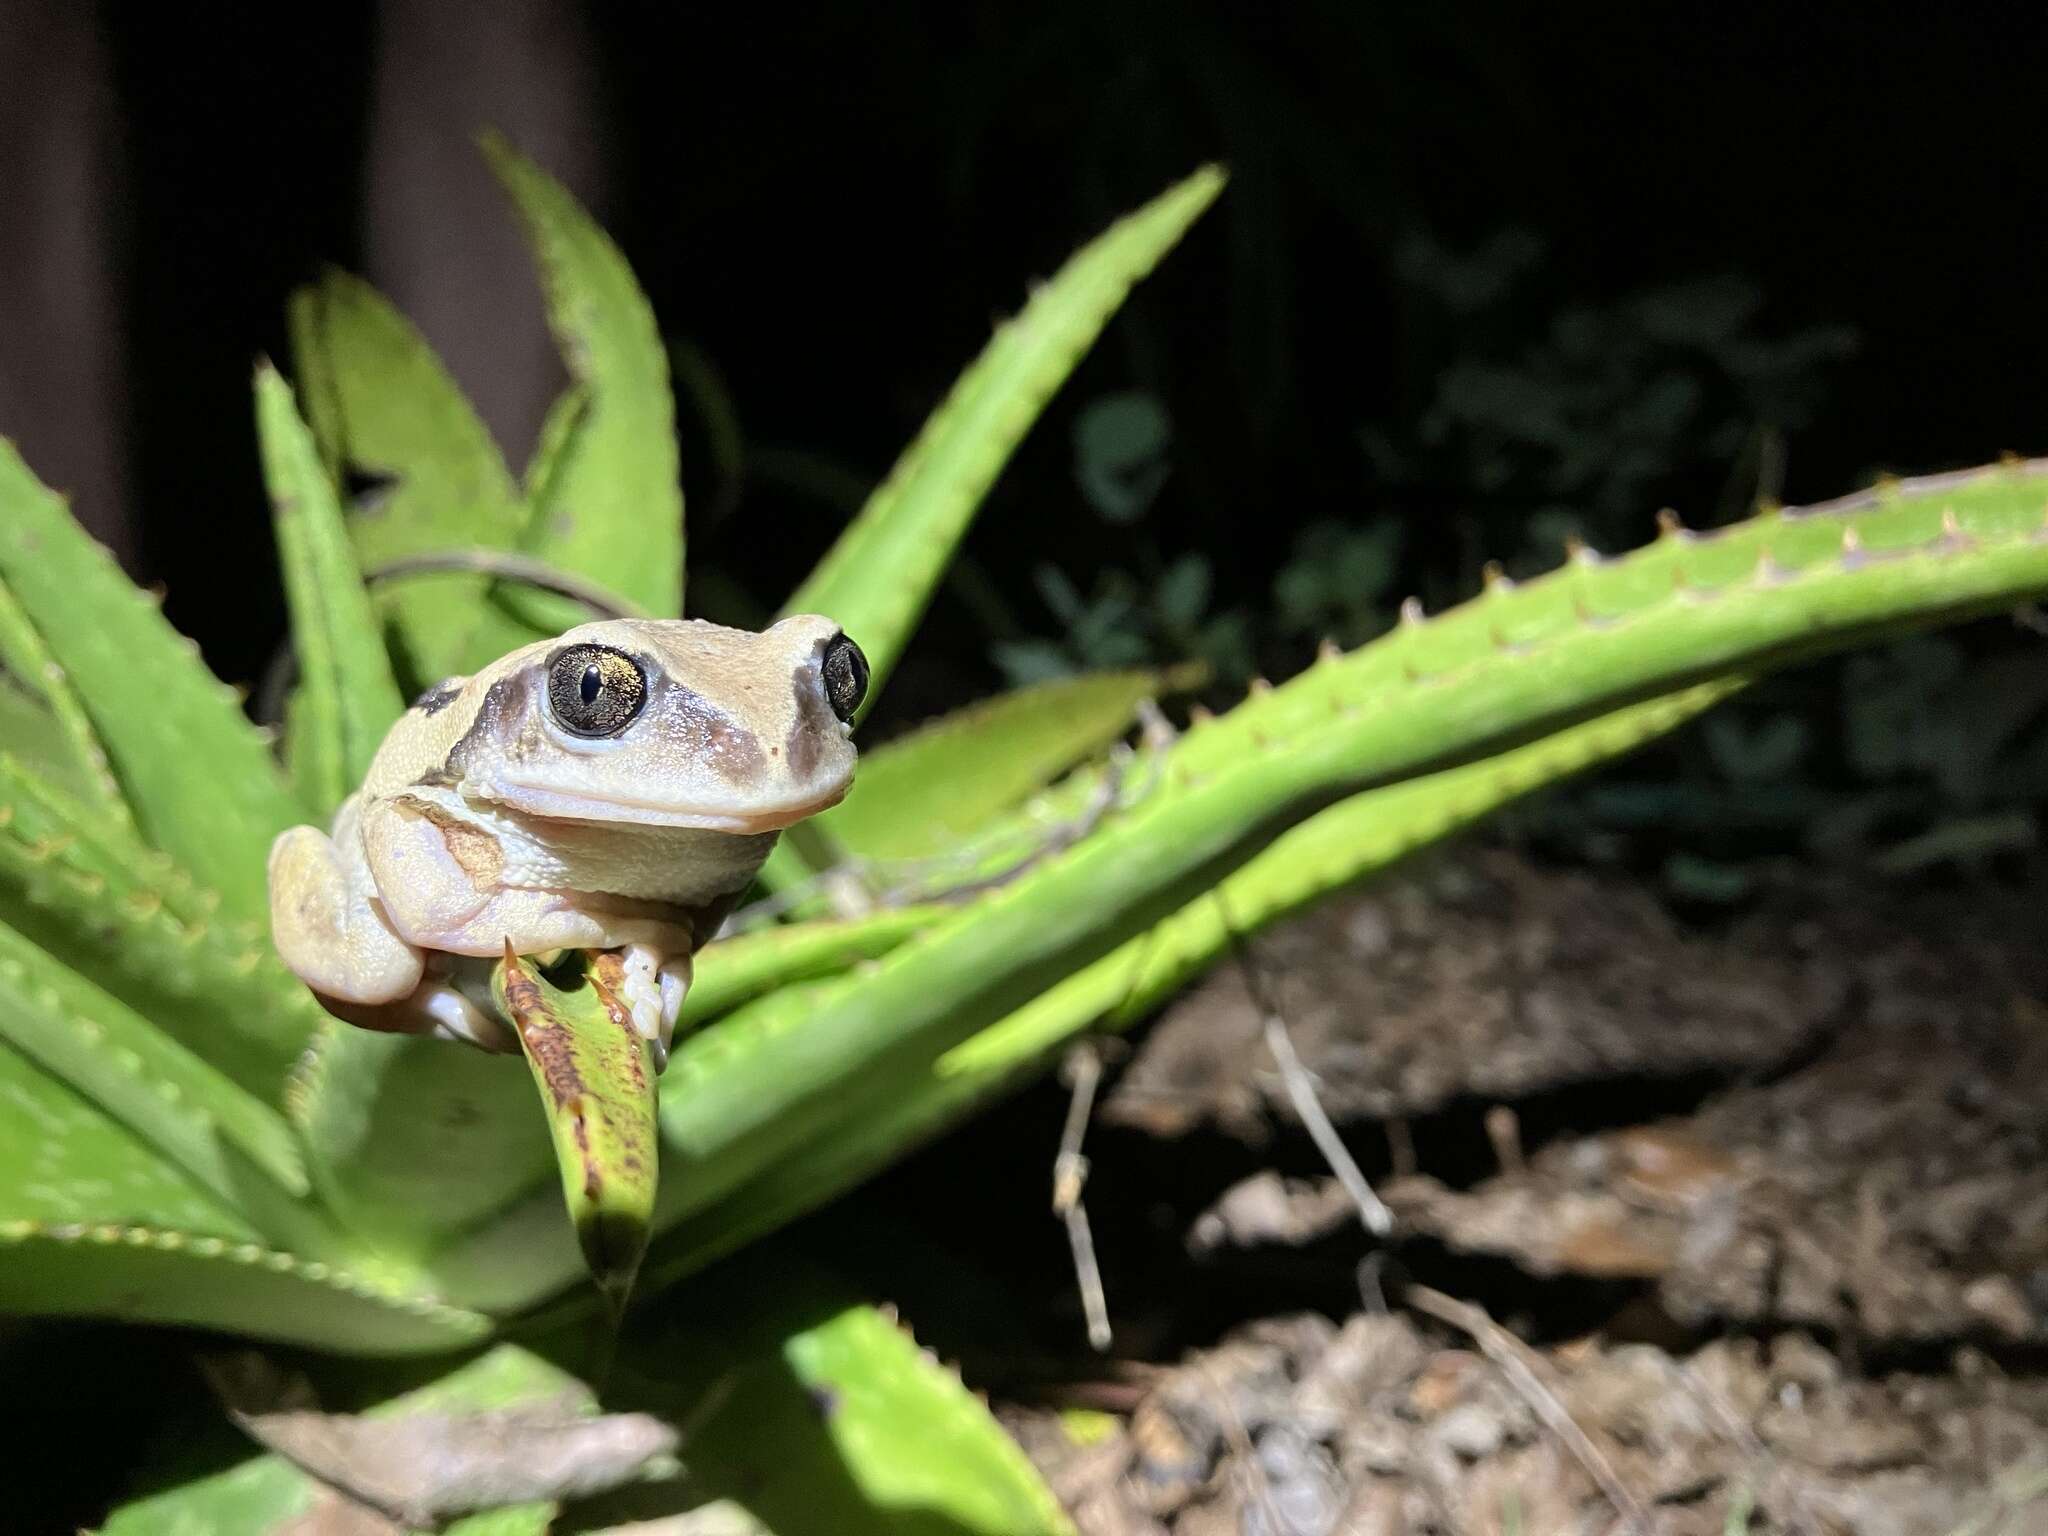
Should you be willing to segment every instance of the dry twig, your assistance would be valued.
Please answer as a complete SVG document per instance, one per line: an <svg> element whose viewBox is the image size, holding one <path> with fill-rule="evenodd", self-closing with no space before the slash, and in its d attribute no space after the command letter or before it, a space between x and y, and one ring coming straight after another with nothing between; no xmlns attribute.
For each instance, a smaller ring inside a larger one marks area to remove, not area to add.
<svg viewBox="0 0 2048 1536"><path fill-rule="evenodd" d="M1518 1338L1494 1321L1483 1308L1424 1286L1410 1285L1404 1293L1407 1301L1417 1309L1467 1334L1496 1366L1511 1387L1571 1452L1611 1505L1624 1517L1626 1531L1641 1532L1647 1513L1644 1502L1623 1481L1603 1451L1571 1415L1555 1391L1542 1378L1540 1360Z"/></svg>
<svg viewBox="0 0 2048 1536"><path fill-rule="evenodd" d="M1072 1094L1053 1171L1052 1210L1065 1224L1087 1323L1089 1342L1097 1351L1107 1351L1113 1338L1107 1312L1106 1299L1082 1194L1089 1167L1081 1148L1102 1071L1101 1055L1093 1041L1082 1041L1068 1052L1063 1072L1072 1083Z"/></svg>

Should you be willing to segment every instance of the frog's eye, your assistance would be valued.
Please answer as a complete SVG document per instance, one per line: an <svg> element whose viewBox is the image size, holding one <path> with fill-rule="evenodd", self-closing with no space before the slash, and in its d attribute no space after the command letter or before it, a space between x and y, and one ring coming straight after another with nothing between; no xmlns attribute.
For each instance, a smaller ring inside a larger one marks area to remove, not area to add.
<svg viewBox="0 0 2048 1536"><path fill-rule="evenodd" d="M860 648L841 632L827 643L822 657L822 676L827 699L839 721L850 725L865 696L869 679L869 666Z"/></svg>
<svg viewBox="0 0 2048 1536"><path fill-rule="evenodd" d="M638 661L621 651L600 645L583 644L566 647L551 658L548 671L548 705L558 725L575 736L593 738L617 735L635 719L646 701L646 677Z"/></svg>

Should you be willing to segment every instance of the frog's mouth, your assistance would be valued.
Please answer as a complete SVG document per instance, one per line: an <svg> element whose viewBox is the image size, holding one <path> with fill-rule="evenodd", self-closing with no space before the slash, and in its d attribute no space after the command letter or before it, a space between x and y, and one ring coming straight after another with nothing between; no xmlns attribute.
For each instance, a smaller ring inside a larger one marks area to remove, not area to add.
<svg viewBox="0 0 2048 1536"><path fill-rule="evenodd" d="M491 801L515 813L551 820L701 830L741 835L776 832L836 805L850 789L850 779L819 796L782 805L755 806L744 810L714 810L662 804L623 797L502 783L492 786Z"/></svg>

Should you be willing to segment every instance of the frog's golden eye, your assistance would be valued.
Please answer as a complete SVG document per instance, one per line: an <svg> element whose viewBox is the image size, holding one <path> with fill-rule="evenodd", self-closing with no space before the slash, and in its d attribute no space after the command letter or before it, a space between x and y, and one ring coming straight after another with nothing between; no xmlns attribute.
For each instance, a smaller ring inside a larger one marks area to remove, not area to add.
<svg viewBox="0 0 2048 1536"><path fill-rule="evenodd" d="M564 730L579 737L594 738L616 735L630 725L645 704L647 689L645 675L639 663L625 652L599 645L583 644L563 648L550 659L548 673L548 703L555 720Z"/></svg>
<svg viewBox="0 0 2048 1536"><path fill-rule="evenodd" d="M869 666L860 648L841 632L826 644L822 659L821 670L827 699L839 721L850 725L865 695L869 679Z"/></svg>

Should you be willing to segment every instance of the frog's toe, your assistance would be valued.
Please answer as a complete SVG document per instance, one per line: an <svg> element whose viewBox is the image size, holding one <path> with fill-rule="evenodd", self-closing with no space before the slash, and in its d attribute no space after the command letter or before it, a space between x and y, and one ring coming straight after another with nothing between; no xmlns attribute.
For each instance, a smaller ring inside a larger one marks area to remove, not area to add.
<svg viewBox="0 0 2048 1536"><path fill-rule="evenodd" d="M480 1007L451 984L429 984L420 988L408 1004L430 1025L429 1032L438 1038L460 1041L494 1053L509 1053L519 1050L517 1038L508 1024L492 1012Z"/></svg>
<svg viewBox="0 0 2048 1536"><path fill-rule="evenodd" d="M646 944L630 944L619 951L624 973L620 997L630 1013L634 1029L652 1045L657 1072L665 1067L675 1026L691 979L691 963L688 955L666 957L658 950Z"/></svg>
<svg viewBox="0 0 2048 1536"><path fill-rule="evenodd" d="M660 1043L662 1000L659 976L660 955L647 945L626 945L620 952L624 973L620 999L628 1008L635 1031L651 1042Z"/></svg>

